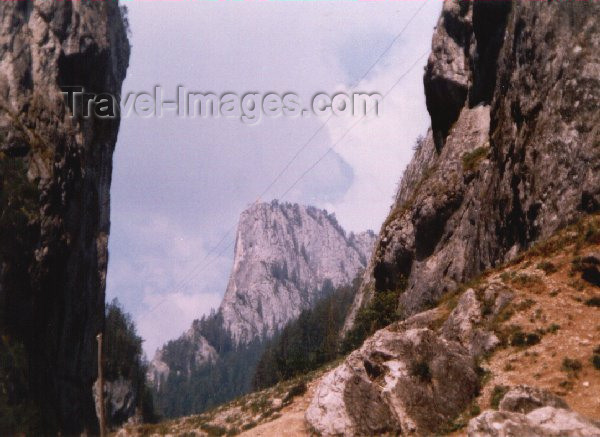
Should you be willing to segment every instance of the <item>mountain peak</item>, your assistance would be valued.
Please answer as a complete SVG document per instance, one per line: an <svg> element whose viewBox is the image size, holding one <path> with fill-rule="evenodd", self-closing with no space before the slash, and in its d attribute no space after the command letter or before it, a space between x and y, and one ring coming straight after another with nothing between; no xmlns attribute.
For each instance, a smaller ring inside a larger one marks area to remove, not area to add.
<svg viewBox="0 0 600 437"><path fill-rule="evenodd" d="M359 234L347 234L337 221L335 215L314 207L275 201L268 203L255 203L242 213L238 225L233 268L225 295L220 308L225 326L236 342L246 343L257 337L271 336L332 288L351 282L360 270L365 268L376 237L372 231Z"/></svg>

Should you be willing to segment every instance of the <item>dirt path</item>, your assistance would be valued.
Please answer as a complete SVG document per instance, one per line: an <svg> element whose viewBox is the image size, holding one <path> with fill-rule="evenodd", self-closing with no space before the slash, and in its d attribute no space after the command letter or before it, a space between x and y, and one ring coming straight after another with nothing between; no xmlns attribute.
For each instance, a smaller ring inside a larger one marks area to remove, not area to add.
<svg viewBox="0 0 600 437"><path fill-rule="evenodd" d="M290 405L281 410L281 416L272 421L261 424L240 434L240 436L247 437L269 437L288 436L292 437L301 436L310 436L304 416L319 382L321 378L311 381L308 385L308 389L304 395L296 398Z"/></svg>

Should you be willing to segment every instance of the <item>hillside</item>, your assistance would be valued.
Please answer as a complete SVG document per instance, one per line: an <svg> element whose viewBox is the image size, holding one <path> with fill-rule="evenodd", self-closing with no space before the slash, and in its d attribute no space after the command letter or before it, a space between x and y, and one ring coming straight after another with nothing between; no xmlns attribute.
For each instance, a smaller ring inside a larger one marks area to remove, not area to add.
<svg viewBox="0 0 600 437"><path fill-rule="evenodd" d="M374 253L346 325L347 335L374 333L367 329L382 301L394 298L395 318L403 321L378 331L320 382L306 416L312 428L323 434L367 434L389 432L428 434L443 431L451 419L464 412L478 396L484 372L479 363L502 344L503 333L484 325L500 316L518 287L492 282L461 296L457 308L445 322L436 312L422 313L485 271L516 259L523 252L568 225L598 211L600 190L599 106L600 98L598 3L475 2L446 1L433 36L431 52L424 75L424 88L432 128L417 150L404 175L393 209L382 227ZM579 435L575 429L560 428L578 423L592 436L599 431L567 413L550 408L519 415L515 409L483 414L471 435L501 435L513 427L516 435ZM535 345L542 333L517 331L510 345ZM523 389L526 394L510 392L507 397L541 397L545 402L522 401L551 407L548 396ZM577 369L581 364L568 357L559 357L566 369ZM594 305L595 297L587 295L582 304L588 300ZM578 233L582 240L588 231ZM528 275L518 277L527 283Z"/></svg>
<svg viewBox="0 0 600 437"><path fill-rule="evenodd" d="M277 436L286 430L286 435L303 436L315 429L327 435L337 432L347 435L364 434L371 435L393 430L393 412L385 415L374 399L386 399L385 403L401 405L410 400L417 409L409 410L398 426L404 429L412 422L420 435L433 426L445 433L463 435L472 432L492 414L504 416L496 421L504 427L508 417L526 424L522 414L509 412L515 398L529 409L546 404L564 407L564 401L571 410L561 408L572 420L561 419L563 426L576 420L586 425L593 435L600 431L577 414L600 422L600 325L600 216L596 215L563 230L533 247L505 265L488 271L445 297L438 306L381 330L329 374L331 365L311 374L244 397L206 413L159 424L125 428L117 435L222 435L229 434ZM388 342L401 342L426 332L442 340L434 349L415 349L409 354L390 351ZM361 414L360 428L348 428L344 418L354 420ZM370 396L368 387L388 393L385 397ZM519 386L527 386L518 397L515 390L501 402L508 391ZM454 381L448 377L450 370L465 375ZM454 350L451 361L440 362L450 350ZM532 430L522 427L514 430L519 436ZM337 389L329 392L333 379ZM435 410L449 405L450 411ZM489 430L482 435L494 435Z"/></svg>

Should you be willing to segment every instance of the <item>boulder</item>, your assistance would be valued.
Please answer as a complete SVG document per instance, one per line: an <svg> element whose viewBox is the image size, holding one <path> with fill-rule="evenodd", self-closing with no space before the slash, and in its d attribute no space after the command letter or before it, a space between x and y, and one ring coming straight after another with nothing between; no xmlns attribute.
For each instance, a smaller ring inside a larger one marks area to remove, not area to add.
<svg viewBox="0 0 600 437"><path fill-rule="evenodd" d="M548 406L536 409L525 415L520 413L487 410L469 422L468 437L502 437L506 436L533 437L596 437L600 435L600 426L572 411L565 409Z"/></svg>
<svg viewBox="0 0 600 437"><path fill-rule="evenodd" d="M475 358L492 351L500 342L497 336L486 328L486 324L498 315L512 299L513 295L512 291L502 284L490 283L485 289L478 294L474 289L468 289L461 296L457 304L441 328L441 334L447 339L460 342L470 353Z"/></svg>
<svg viewBox="0 0 600 437"><path fill-rule="evenodd" d="M535 387L520 385L509 390L502 399L499 404L499 410L504 411L515 412L525 414L542 407L547 406L558 408L569 409L568 405L564 400L548 391Z"/></svg>
<svg viewBox="0 0 600 437"><path fill-rule="evenodd" d="M104 386L105 416L109 426L121 425L129 419L135 416L136 411L137 399L135 388L131 380L120 377L113 381L105 381ZM100 417L99 413L98 380L93 387L93 392L97 416Z"/></svg>
<svg viewBox="0 0 600 437"><path fill-rule="evenodd" d="M318 387L306 414L306 419L314 430L323 435L370 435L386 433L412 433L429 434L464 410L478 391L479 387L474 361L467 350L457 342L446 340L428 328L415 328L397 332L398 324L376 332L361 348L351 354L342 364L325 376Z"/></svg>

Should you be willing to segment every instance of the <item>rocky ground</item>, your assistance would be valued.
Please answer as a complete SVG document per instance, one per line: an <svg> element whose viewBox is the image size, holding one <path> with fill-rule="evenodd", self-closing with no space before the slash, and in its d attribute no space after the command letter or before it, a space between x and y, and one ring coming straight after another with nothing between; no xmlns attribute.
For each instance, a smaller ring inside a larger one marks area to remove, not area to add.
<svg viewBox="0 0 600 437"><path fill-rule="evenodd" d="M433 432L454 435L583 435L600 435L600 329L600 215L595 215L562 231L519 256L506 265L487 272L449 295L436 307L379 331L333 369L324 369L299 380L290 381L264 391L251 394L208 413L151 426L147 425L121 430L118 435L255 435L259 436L324 434L331 435L393 434L410 431L422 436Z"/></svg>
<svg viewBox="0 0 600 437"><path fill-rule="evenodd" d="M139 436L178 435L195 436L232 435L255 436L300 436L309 434L307 423L304 418L305 412L315 391L316 386L325 372L334 365L330 364L319 370L304 376L283 382L273 387L262 391L249 394L206 413L163 422L156 424L131 425L118 430L114 435L118 437Z"/></svg>

